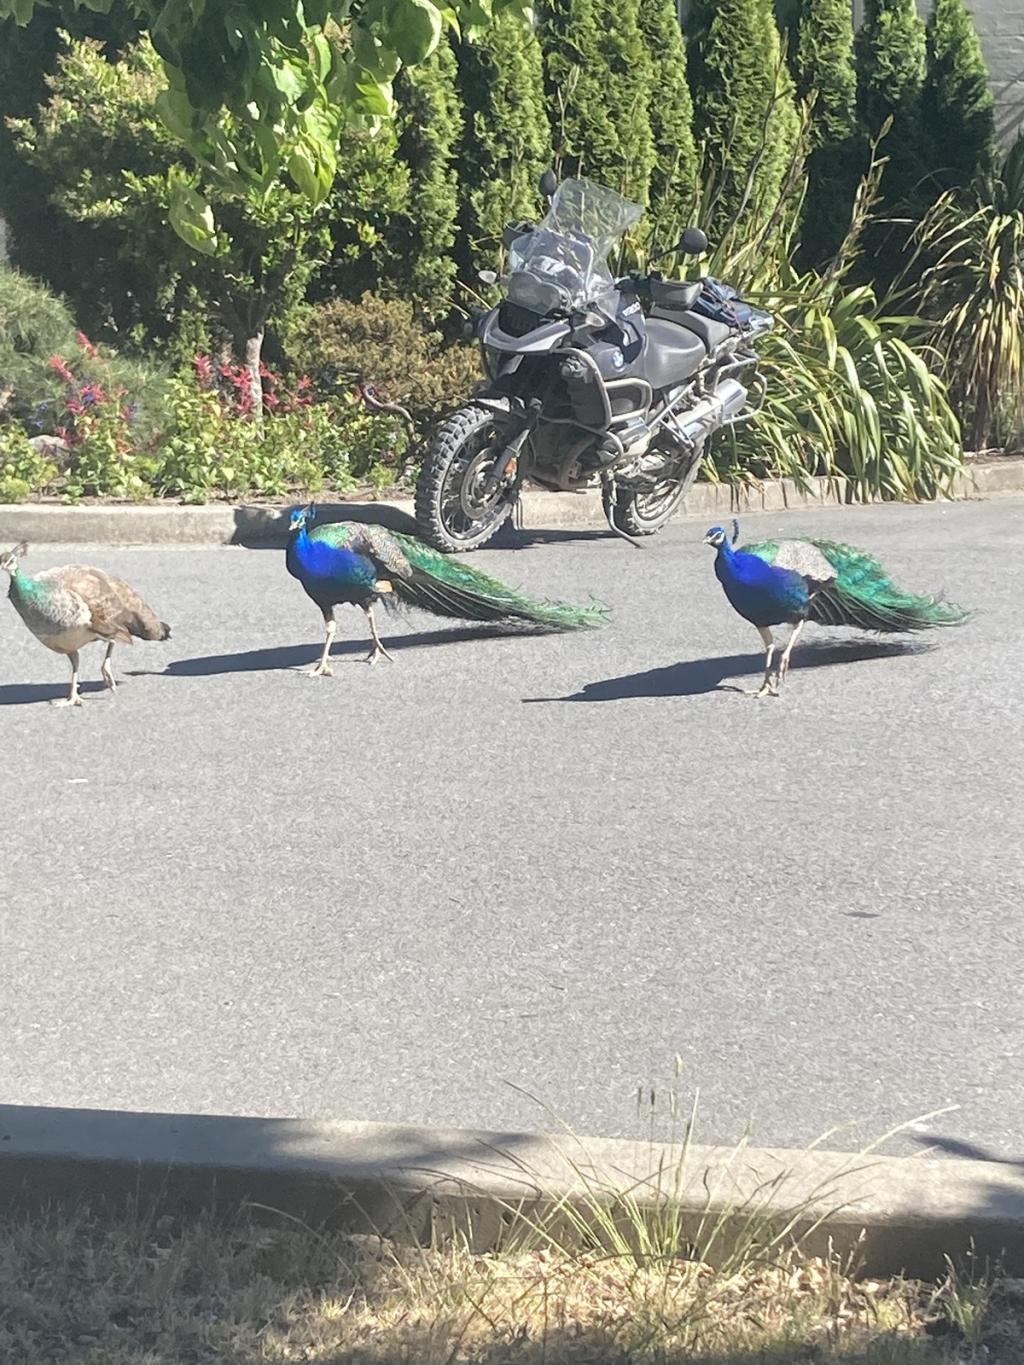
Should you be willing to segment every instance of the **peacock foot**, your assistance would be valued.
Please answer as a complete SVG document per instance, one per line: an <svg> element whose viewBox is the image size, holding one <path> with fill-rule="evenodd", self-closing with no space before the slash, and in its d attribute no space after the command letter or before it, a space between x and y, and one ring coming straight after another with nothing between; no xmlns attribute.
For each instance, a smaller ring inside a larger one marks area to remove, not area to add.
<svg viewBox="0 0 1024 1365"><path fill-rule="evenodd" d="M766 681L759 690L745 690L743 695L754 699L758 699L766 697L778 697L780 694L777 685L774 683Z"/></svg>
<svg viewBox="0 0 1024 1365"><path fill-rule="evenodd" d="M81 697L76 694L74 697L67 697L51 700L50 705L56 708L63 708L78 707L83 705Z"/></svg>
<svg viewBox="0 0 1024 1365"><path fill-rule="evenodd" d="M303 676L314 678L325 677L332 678L334 675L333 670L329 664L319 664L308 670L303 670Z"/></svg>
<svg viewBox="0 0 1024 1365"><path fill-rule="evenodd" d="M378 642L364 660L368 665L373 666L382 658L387 660L393 662L393 658L387 650Z"/></svg>

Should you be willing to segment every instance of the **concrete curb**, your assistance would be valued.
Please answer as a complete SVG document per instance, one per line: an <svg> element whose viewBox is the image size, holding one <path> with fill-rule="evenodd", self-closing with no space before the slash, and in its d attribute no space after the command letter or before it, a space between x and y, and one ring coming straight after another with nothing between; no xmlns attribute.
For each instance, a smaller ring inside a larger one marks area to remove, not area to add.
<svg viewBox="0 0 1024 1365"><path fill-rule="evenodd" d="M1009 1274L1024 1269L1024 1174L1018 1164L862 1156L814 1150L688 1148L618 1140L270 1118L228 1117L0 1106L0 1210L23 1211L58 1202L135 1200L181 1211L212 1207L226 1212L247 1201L314 1223L417 1239L438 1238L458 1228L479 1252L498 1245L517 1209L528 1214L569 1206L584 1211L624 1190L649 1211L677 1196L691 1230L721 1221L719 1256L754 1215L806 1236L809 1253L833 1249L858 1255L867 1274L941 1274L944 1255L975 1254L999 1259Z"/></svg>
<svg viewBox="0 0 1024 1365"><path fill-rule="evenodd" d="M196 506L147 504L137 505L104 504L68 506L52 504L0 505L0 547L26 540L30 544L181 545L282 545L286 537L288 506L222 504ZM694 486L678 515L713 519L753 511L778 511L822 505L844 505L853 501L847 481L814 478L804 491L791 480L774 480L752 488L702 483ZM521 501L524 524L532 528L599 529L606 526L597 492L574 495L528 490ZM1024 460L1001 460L969 466L955 487L956 497L987 497L1024 493ZM368 513L399 530L414 531L411 499L365 503L322 504L324 514L356 517Z"/></svg>

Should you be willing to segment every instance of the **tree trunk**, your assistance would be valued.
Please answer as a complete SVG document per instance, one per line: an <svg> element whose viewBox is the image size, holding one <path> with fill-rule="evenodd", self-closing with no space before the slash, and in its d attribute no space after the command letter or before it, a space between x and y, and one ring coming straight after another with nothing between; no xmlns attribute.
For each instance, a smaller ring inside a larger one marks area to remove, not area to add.
<svg viewBox="0 0 1024 1365"><path fill-rule="evenodd" d="M251 410L254 420L262 422L263 412L263 390L260 372L262 347L264 338L264 329L262 324L244 339L244 366L247 374L248 388L251 400Z"/></svg>

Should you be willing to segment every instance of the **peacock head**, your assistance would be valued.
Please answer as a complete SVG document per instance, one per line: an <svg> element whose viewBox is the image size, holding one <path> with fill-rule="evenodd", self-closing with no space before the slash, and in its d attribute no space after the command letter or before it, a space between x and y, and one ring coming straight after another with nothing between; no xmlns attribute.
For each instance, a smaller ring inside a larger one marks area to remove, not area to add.
<svg viewBox="0 0 1024 1365"><path fill-rule="evenodd" d="M314 520L316 508L312 503L304 507L295 508L292 512L290 517L289 528L291 532L297 532Z"/></svg>
<svg viewBox="0 0 1024 1365"><path fill-rule="evenodd" d="M720 526L715 526L710 529L706 535L703 543L710 545L717 550L724 546L730 538L726 529ZM731 542L735 546L739 536L739 521L733 518Z"/></svg>
<svg viewBox="0 0 1024 1365"><path fill-rule="evenodd" d="M22 542L0 556L0 569L12 576L18 571L19 561L27 552L27 544Z"/></svg>

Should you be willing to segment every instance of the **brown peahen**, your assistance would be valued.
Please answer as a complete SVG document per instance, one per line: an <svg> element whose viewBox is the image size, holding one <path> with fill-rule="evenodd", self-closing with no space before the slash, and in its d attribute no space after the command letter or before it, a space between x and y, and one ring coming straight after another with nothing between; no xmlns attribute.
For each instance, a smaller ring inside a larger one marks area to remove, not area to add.
<svg viewBox="0 0 1024 1365"><path fill-rule="evenodd" d="M79 650L93 641L106 641L107 648L100 672L109 691L117 691L110 661L115 643L133 644L133 638L156 641L169 639L170 628L129 584L101 570L90 566L71 565L47 570L33 577L24 573L18 565L27 548L23 542L0 557L0 569L10 574L9 598L30 631L47 647L70 658L72 674L69 696L51 703L56 706L81 706L79 690Z"/></svg>

